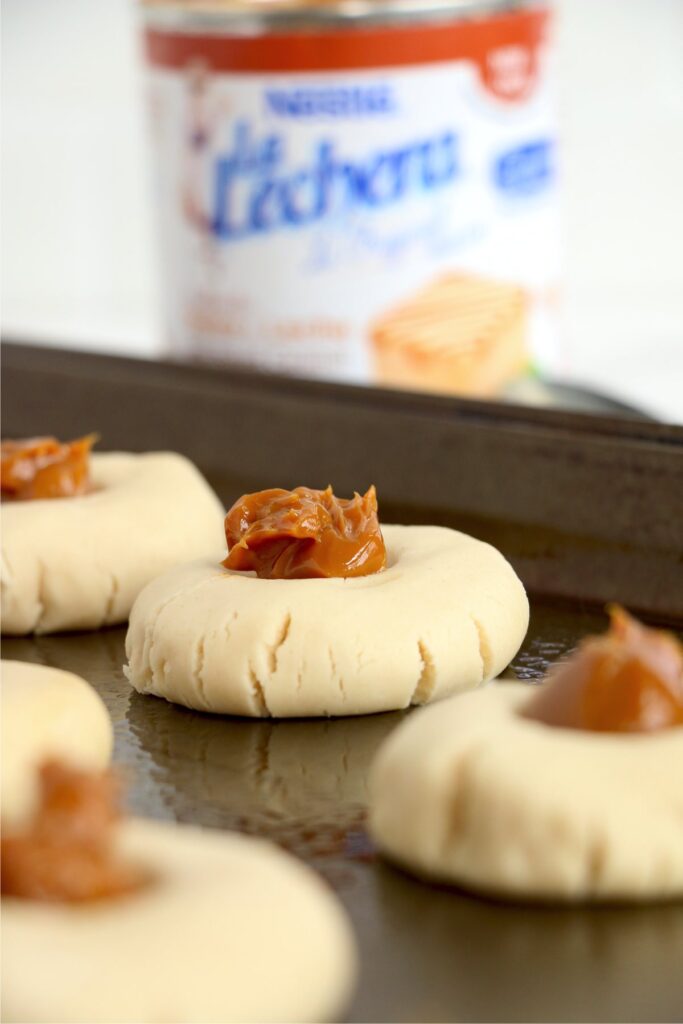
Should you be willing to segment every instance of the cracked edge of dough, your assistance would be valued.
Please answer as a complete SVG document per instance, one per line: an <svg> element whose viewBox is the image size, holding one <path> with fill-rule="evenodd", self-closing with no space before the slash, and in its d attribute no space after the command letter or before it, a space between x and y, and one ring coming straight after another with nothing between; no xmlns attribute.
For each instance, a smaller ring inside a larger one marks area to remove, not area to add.
<svg viewBox="0 0 683 1024"><path fill-rule="evenodd" d="M473 614L469 612L469 617L476 630L480 657L482 664L482 683L492 678L494 658L490 641L482 622Z"/></svg>
<svg viewBox="0 0 683 1024"><path fill-rule="evenodd" d="M250 658L248 665L249 686L251 690L255 709L258 717L273 717L269 706L267 693L270 682L277 672L279 655L291 632L292 620L292 611L286 611L273 641L265 644L265 663L268 668L267 675L260 679Z"/></svg>
<svg viewBox="0 0 683 1024"><path fill-rule="evenodd" d="M429 701L436 685L436 667L431 653L424 639L418 639L417 644L421 666L421 670L410 700L410 705L422 705Z"/></svg>

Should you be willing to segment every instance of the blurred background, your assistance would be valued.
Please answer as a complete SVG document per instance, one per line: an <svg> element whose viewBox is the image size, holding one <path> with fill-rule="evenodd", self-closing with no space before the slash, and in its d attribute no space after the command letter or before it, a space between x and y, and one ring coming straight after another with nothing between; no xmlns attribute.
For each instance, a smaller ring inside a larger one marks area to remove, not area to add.
<svg viewBox="0 0 683 1024"><path fill-rule="evenodd" d="M163 348L144 100L144 77L136 10L125 0L4 0L2 47L3 119L2 329L7 338L143 356L157 355ZM674 0L561 0L556 4L559 53L559 99L563 234L562 379L595 388L667 421L683 423L683 1Z"/></svg>

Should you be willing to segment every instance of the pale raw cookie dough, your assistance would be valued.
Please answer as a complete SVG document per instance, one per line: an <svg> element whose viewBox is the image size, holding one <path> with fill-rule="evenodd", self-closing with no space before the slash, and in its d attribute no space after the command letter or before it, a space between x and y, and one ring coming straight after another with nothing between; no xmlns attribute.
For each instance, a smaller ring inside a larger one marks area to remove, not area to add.
<svg viewBox="0 0 683 1024"><path fill-rule="evenodd" d="M1 790L3 826L21 824L35 809L38 798L38 782L37 769L42 762L51 758L62 759L75 767L90 771L102 771L109 763L113 742L113 733L110 719L102 700L85 680L69 672L28 663L2 660L0 682L1 737Z"/></svg>
<svg viewBox="0 0 683 1024"><path fill-rule="evenodd" d="M174 453L127 454L109 453L91 456L92 493L70 498L2 503L2 634L50 633L63 630L92 629L125 621L137 594L151 579L178 563L205 556L219 557L225 545L222 506L196 468L186 458Z"/></svg>
<svg viewBox="0 0 683 1024"><path fill-rule="evenodd" d="M356 973L356 956L349 924L335 896L311 869L269 843L235 834L207 832L196 828L133 820L121 828L122 854L148 866L157 876L150 887L120 899L79 906L3 898L2 1019L8 1022L88 1023L213 1022L325 1021L345 1011Z"/></svg>
<svg viewBox="0 0 683 1024"><path fill-rule="evenodd" d="M509 897L572 900L642 900L683 896L683 727L650 734L599 733L555 728L522 718L516 713L534 694L529 685L500 683L414 714L392 734L379 751L370 776L370 831L382 852L417 875Z"/></svg>
<svg viewBox="0 0 683 1024"><path fill-rule="evenodd" d="M387 549L387 568L378 574L348 579L269 580L225 569L207 560L176 568L150 584L140 595L132 610L126 644L129 665L126 672L134 688L203 711L265 717L352 715L403 708L476 687L499 673L517 652L528 626L528 602L521 582L499 551L464 534L441 527L382 526Z"/></svg>

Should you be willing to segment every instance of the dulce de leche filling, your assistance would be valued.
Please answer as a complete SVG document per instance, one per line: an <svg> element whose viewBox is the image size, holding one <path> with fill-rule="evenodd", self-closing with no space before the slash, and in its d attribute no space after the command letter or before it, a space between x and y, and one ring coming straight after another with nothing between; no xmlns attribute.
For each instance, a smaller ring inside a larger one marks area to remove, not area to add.
<svg viewBox="0 0 683 1024"><path fill-rule="evenodd" d="M1 887L3 895L42 901L80 902L114 898L136 890L150 881L149 875L138 867L127 863L117 854L114 844L116 826L120 818L118 807L118 784L113 774L94 775L74 769L60 761L45 761L40 770L40 804L33 818L24 829L3 833L1 844Z"/></svg>
<svg viewBox="0 0 683 1024"><path fill-rule="evenodd" d="M69 497L85 493L90 488L89 467L90 451L98 436L93 434L70 442L62 443L53 437L39 437L15 441L3 441L1 445L1 490L3 500L25 500Z"/></svg>
<svg viewBox="0 0 683 1024"><path fill-rule="evenodd" d="M585 640L570 659L554 671L547 685L541 687L521 711L522 716L551 726L601 732L651 732L683 725L683 649L674 637L664 632L646 627L621 608L613 606L610 610L611 625L606 635Z"/></svg>
<svg viewBox="0 0 683 1024"><path fill-rule="evenodd" d="M271 489L243 496L230 509L224 521L229 555L222 564L230 570L253 571L262 579L288 579L365 576L380 571L386 565L386 550L379 523L376 491L373 485L363 497L357 493L350 500L337 498L330 487L323 491L298 486L295 490Z"/></svg>

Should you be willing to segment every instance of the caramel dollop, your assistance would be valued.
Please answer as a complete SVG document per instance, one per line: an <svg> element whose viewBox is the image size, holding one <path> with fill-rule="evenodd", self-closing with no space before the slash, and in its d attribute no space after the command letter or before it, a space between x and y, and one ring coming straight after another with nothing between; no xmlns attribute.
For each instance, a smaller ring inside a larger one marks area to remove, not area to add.
<svg viewBox="0 0 683 1024"><path fill-rule="evenodd" d="M333 577L354 577L368 575L383 569L386 563L386 551L379 523L376 492L373 485L363 497L357 493L349 500L337 498L330 487L323 491L299 486L292 491L271 489L243 496L230 509L224 521L229 554L223 563L226 568L239 571L254 571L261 579L291 579Z"/></svg>
<svg viewBox="0 0 683 1024"><path fill-rule="evenodd" d="M609 609L611 622L606 635L586 639L568 660L553 672L547 684L538 690L521 711L523 716L551 726L592 731L628 733L651 732L683 725L683 648L672 635L643 625L621 608L614 606Z"/></svg>
<svg viewBox="0 0 683 1024"><path fill-rule="evenodd" d="M94 775L74 769L59 761L44 762L40 770L40 804L33 819L25 828L3 834L1 842L1 887L3 895L42 901L80 902L114 898L136 890L149 881L149 876L141 869L122 860L114 848L115 829L120 817L118 806L119 785L112 773Z"/></svg>
<svg viewBox="0 0 683 1024"><path fill-rule="evenodd" d="M21 440L3 441L1 445L1 490L3 499L23 500L61 498L84 494L90 488L89 465L90 451L98 436L92 434L64 444L53 437L39 437Z"/></svg>

